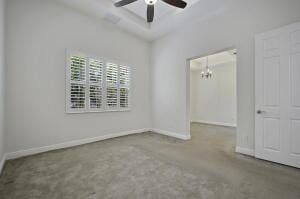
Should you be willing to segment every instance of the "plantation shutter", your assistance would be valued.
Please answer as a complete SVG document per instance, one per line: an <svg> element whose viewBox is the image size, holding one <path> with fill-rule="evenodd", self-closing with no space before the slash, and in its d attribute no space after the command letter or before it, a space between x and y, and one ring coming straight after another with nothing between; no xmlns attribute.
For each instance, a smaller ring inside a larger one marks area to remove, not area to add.
<svg viewBox="0 0 300 199"><path fill-rule="evenodd" d="M129 108L129 102L130 84L130 68L126 66L122 66L121 64L120 69L120 108L123 109Z"/></svg>
<svg viewBox="0 0 300 199"><path fill-rule="evenodd" d="M101 109L103 105L102 106L103 88L103 61L98 60L94 59L90 59L89 62L89 108L92 109Z"/></svg>
<svg viewBox="0 0 300 199"><path fill-rule="evenodd" d="M118 107L118 76L119 72L118 69L118 65L113 63L108 62L106 66L106 103L107 109L112 110L116 110Z"/></svg>
<svg viewBox="0 0 300 199"><path fill-rule="evenodd" d="M69 98L70 102L69 103L70 109L78 110L87 108L86 107L86 58L87 57L75 55L70 57L70 94Z"/></svg>
<svg viewBox="0 0 300 199"><path fill-rule="evenodd" d="M77 52L68 54L66 72L66 109L67 113L99 112L108 111L125 111L129 110L130 106L131 69L125 65L121 65L106 60L88 56Z"/></svg>

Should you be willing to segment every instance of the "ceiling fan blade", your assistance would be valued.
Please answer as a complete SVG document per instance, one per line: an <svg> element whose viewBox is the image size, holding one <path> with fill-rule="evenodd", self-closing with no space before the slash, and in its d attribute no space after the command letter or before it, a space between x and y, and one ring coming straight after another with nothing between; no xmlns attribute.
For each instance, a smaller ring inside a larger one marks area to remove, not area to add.
<svg viewBox="0 0 300 199"><path fill-rule="evenodd" d="M147 8L147 19L148 23L149 23L153 22L154 16L154 5L148 5Z"/></svg>
<svg viewBox="0 0 300 199"><path fill-rule="evenodd" d="M173 6L180 8L185 8L187 5L188 4L184 1L180 0L161 0L164 2Z"/></svg>
<svg viewBox="0 0 300 199"><path fill-rule="evenodd" d="M138 0L122 0L113 4L115 5L113 6L117 7L121 7L127 5L136 1Z"/></svg>

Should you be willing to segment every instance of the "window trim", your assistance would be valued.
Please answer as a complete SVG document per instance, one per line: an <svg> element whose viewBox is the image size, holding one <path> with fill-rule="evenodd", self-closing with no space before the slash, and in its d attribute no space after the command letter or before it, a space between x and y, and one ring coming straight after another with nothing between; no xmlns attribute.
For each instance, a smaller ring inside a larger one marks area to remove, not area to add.
<svg viewBox="0 0 300 199"><path fill-rule="evenodd" d="M132 65L125 62L122 62L111 59L107 59L102 57L92 55L78 51L67 50L66 56L65 79L66 77L65 90L65 112L68 114L93 113L126 112L131 112L132 98ZM85 97L85 108L79 109L74 109L70 108L71 102L70 103L71 83L71 56L75 55L81 56L86 59L86 73L85 84L86 88ZM90 83L89 71L90 67L90 59L98 60L103 62L102 81L102 86L101 84L102 91L101 108L90 108L90 85L95 85ZM107 95L106 68L108 62L118 65L117 88L118 92L117 103L117 107L112 109L107 106ZM129 91L128 96L128 107L124 108L120 108L120 66L127 66L129 69L129 83L128 87Z"/></svg>

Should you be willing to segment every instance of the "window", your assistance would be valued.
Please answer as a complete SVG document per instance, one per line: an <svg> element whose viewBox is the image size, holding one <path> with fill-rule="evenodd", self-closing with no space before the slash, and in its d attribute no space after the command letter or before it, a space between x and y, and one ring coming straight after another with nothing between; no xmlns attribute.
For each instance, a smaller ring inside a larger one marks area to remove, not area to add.
<svg viewBox="0 0 300 199"><path fill-rule="evenodd" d="M79 53L71 53L68 57L67 72L66 105L68 113L94 112L115 111L124 111L129 110L130 106L130 67L125 65L120 65L114 62L87 56Z"/></svg>
<svg viewBox="0 0 300 199"><path fill-rule="evenodd" d="M119 69L118 65L113 63L107 63L106 66L106 89L107 97L106 95L107 102L106 104L109 109L113 110L118 108L118 79L119 73L118 69Z"/></svg>
<svg viewBox="0 0 300 199"><path fill-rule="evenodd" d="M129 100L130 82L130 71L128 67L126 66L120 66L120 100L120 106L121 108L125 108L129 107Z"/></svg>
<svg viewBox="0 0 300 199"><path fill-rule="evenodd" d="M85 94L86 86L86 59L85 57L77 56L73 56L70 58L71 62L71 70L70 91L71 89L70 96L70 108L75 109L82 109L86 108Z"/></svg>
<svg viewBox="0 0 300 199"><path fill-rule="evenodd" d="M95 59L89 59L89 84L90 82L89 89L89 104L91 109L101 109L103 105L102 103L103 83L103 62Z"/></svg>

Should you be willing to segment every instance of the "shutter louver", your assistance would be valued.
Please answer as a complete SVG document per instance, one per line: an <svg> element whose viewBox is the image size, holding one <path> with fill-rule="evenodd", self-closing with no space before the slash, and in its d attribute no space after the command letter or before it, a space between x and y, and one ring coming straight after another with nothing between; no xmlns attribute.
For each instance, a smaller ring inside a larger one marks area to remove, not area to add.
<svg viewBox="0 0 300 199"><path fill-rule="evenodd" d="M83 85L71 83L71 108L74 109L78 109L85 108L85 86Z"/></svg>
<svg viewBox="0 0 300 199"><path fill-rule="evenodd" d="M108 108L110 109L114 109L118 108L118 65L113 63L107 63L106 70L106 103Z"/></svg>
<svg viewBox="0 0 300 199"><path fill-rule="evenodd" d="M93 58L79 52L70 53L68 53L66 72L66 112L69 113L102 112L107 111L128 111L130 107L131 79L131 74L130 67L123 65L115 64L115 62L111 62L104 59L93 57Z"/></svg>
<svg viewBox="0 0 300 199"><path fill-rule="evenodd" d="M90 64L89 73L90 83L93 84L97 84L101 85L102 84L103 70L103 62L98 60L92 59L90 59Z"/></svg>
<svg viewBox="0 0 300 199"><path fill-rule="evenodd" d="M93 109L98 109L102 108L102 91L103 69L103 62L95 59L90 59L89 64L89 74L90 88L89 92L90 108Z"/></svg>
<svg viewBox="0 0 300 199"><path fill-rule="evenodd" d="M113 87L108 87L107 90L107 106L111 109L117 108L118 102L118 89Z"/></svg>
<svg viewBox="0 0 300 199"><path fill-rule="evenodd" d="M125 88L120 88L120 107L123 108L128 108L129 106L129 89Z"/></svg>
<svg viewBox="0 0 300 199"><path fill-rule="evenodd" d="M98 86L90 86L90 108L99 109L102 107L102 88Z"/></svg>
<svg viewBox="0 0 300 199"><path fill-rule="evenodd" d="M76 56L72 56L71 59L71 81L82 82L86 81L85 80L86 74L86 58L84 57Z"/></svg>
<svg viewBox="0 0 300 199"><path fill-rule="evenodd" d="M72 56L70 61L70 73L71 77L70 94L70 108L73 109L83 109L87 106L85 106L86 102L85 100L86 88L85 84L86 82L86 58L81 56Z"/></svg>
<svg viewBox="0 0 300 199"><path fill-rule="evenodd" d="M130 68L126 66L120 66L120 108L129 108L129 98L130 80Z"/></svg>

